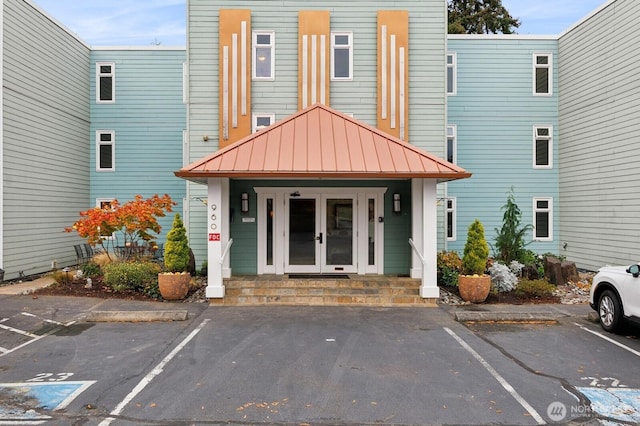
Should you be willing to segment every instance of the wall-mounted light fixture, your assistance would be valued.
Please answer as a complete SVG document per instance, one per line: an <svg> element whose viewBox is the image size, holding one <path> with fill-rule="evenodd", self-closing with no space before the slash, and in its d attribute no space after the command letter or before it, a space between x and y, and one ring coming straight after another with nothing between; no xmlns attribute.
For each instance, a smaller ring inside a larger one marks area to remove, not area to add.
<svg viewBox="0 0 640 426"><path fill-rule="evenodd" d="M400 194L398 193L394 193L393 196L393 212L396 213L400 213L401 211L401 205Z"/></svg>
<svg viewBox="0 0 640 426"><path fill-rule="evenodd" d="M241 194L241 210L243 213L247 213L249 210L249 203L248 192L247 194L246 192Z"/></svg>

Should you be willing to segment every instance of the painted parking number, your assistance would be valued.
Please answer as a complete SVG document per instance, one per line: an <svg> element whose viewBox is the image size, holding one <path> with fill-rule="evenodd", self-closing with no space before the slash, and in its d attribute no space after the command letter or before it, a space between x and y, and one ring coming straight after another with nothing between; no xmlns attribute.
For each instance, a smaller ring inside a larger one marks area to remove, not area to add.
<svg viewBox="0 0 640 426"><path fill-rule="evenodd" d="M64 381L71 377L75 373L39 373L33 378L26 381L29 382L53 382Z"/></svg>

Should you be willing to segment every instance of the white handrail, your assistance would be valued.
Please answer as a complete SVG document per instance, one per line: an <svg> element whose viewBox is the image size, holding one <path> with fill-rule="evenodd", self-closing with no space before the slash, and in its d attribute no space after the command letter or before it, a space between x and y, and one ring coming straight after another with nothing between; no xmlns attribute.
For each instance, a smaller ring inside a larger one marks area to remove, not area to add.
<svg viewBox="0 0 640 426"><path fill-rule="evenodd" d="M420 253L418 249L415 245L414 241L410 238L409 239L409 243L413 249L414 251L421 261L423 265L423 267L426 263L424 256Z"/></svg>
<svg viewBox="0 0 640 426"><path fill-rule="evenodd" d="M221 266L224 262L225 258L228 253L230 248L233 243L233 239L231 238L228 243L223 252L219 261L219 263Z"/></svg>

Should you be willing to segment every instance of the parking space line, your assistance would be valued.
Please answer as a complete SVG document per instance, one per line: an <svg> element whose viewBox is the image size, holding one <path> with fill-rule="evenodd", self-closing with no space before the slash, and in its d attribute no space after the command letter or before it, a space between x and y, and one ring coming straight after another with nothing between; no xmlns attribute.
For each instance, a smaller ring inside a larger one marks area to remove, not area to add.
<svg viewBox="0 0 640 426"><path fill-rule="evenodd" d="M152 370L138 383L135 387L116 407L110 414L110 416L118 416L130 402L157 376L162 373L165 366L198 334L209 321L209 319L204 319L201 323ZM107 417L97 426L108 426L116 419L112 417Z"/></svg>
<svg viewBox="0 0 640 426"><path fill-rule="evenodd" d="M8 326L0 324L0 328L3 329L16 333L20 334L33 338L39 337L39 336L25 331Z"/></svg>
<svg viewBox="0 0 640 426"><path fill-rule="evenodd" d="M443 329L450 335L482 365L500 384L535 420L539 424L546 424L545 420L540 415L507 381L479 354L461 338L457 334L447 327Z"/></svg>
<svg viewBox="0 0 640 426"><path fill-rule="evenodd" d="M38 316L34 314L26 312L21 312L21 315L34 318L39 319L47 323L64 326L68 326L76 322L75 320L68 323L64 323L57 321L44 318Z"/></svg>
<svg viewBox="0 0 640 426"><path fill-rule="evenodd" d="M617 346L628 351L637 356L640 357L640 352L629 347L603 334L589 329L577 323L573 324L577 326L583 330L612 343Z"/></svg>

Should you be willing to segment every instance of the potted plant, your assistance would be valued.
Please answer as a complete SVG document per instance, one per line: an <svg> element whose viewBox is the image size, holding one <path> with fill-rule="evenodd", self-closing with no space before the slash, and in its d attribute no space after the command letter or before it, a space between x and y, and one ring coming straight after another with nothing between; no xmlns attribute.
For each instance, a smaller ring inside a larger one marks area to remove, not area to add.
<svg viewBox="0 0 640 426"><path fill-rule="evenodd" d="M485 301L488 296L491 286L491 277L485 273L489 254L489 247L485 238L484 228L481 222L477 218L468 228L467 240L464 249L462 261L462 273L458 279L458 284L460 295L464 300L474 303L481 303Z"/></svg>
<svg viewBox="0 0 640 426"><path fill-rule="evenodd" d="M160 292L163 298L169 300L176 300L183 299L188 293L191 277L188 271L190 256L190 252L186 230L179 214L176 214L173 221L172 228L167 235L167 240L164 247L164 271L158 275L158 284Z"/></svg>

